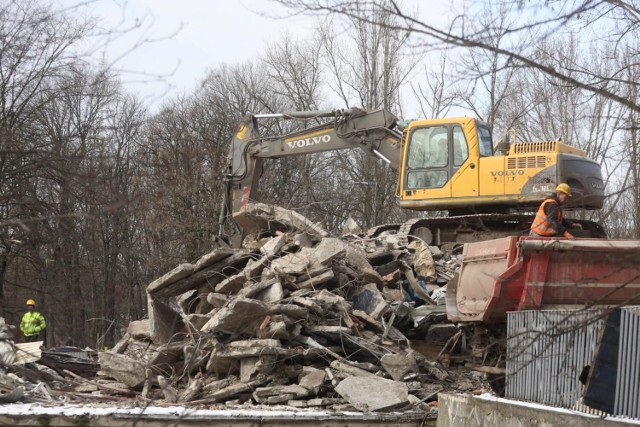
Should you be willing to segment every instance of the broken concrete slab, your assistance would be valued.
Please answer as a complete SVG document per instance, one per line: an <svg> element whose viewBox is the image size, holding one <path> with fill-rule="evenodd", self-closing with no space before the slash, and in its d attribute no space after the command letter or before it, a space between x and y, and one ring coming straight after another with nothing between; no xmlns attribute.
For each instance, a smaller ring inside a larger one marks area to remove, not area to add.
<svg viewBox="0 0 640 427"><path fill-rule="evenodd" d="M132 337L136 339L146 339L150 340L151 338L150 323L149 319L142 319L144 320L132 321L130 322L127 328L127 333Z"/></svg>
<svg viewBox="0 0 640 427"><path fill-rule="evenodd" d="M284 245L287 243L288 237L287 233L282 235L275 237L271 239L265 244L260 248L260 252L265 256L269 258L274 257L279 254Z"/></svg>
<svg viewBox="0 0 640 427"><path fill-rule="evenodd" d="M150 337L152 341L157 344L165 343L170 341L172 337L182 330L182 326L179 313L171 307L169 299L148 293L147 296L147 305L148 309Z"/></svg>
<svg viewBox="0 0 640 427"><path fill-rule="evenodd" d="M206 332L216 331L239 335L254 329L262 322L263 318L269 311L268 305L257 300L242 298L235 298L226 306L221 309L202 327L201 332L208 333Z"/></svg>
<svg viewBox="0 0 640 427"><path fill-rule="evenodd" d="M127 348L129 344L131 337L128 333L125 333L125 334L115 346L111 349L110 350L111 353L115 353L122 354Z"/></svg>
<svg viewBox="0 0 640 427"><path fill-rule="evenodd" d="M267 355L261 354L260 356L252 357L243 357L240 361L240 380L243 382L249 382L256 378L260 374L270 374L277 366L277 356L273 355Z"/></svg>
<svg viewBox="0 0 640 427"><path fill-rule="evenodd" d="M162 367L163 369L171 365L181 358L184 345L183 341L176 341L170 343L162 344L152 351L147 351L148 362L148 366L152 366L157 367L163 365L167 365Z"/></svg>
<svg viewBox="0 0 640 427"><path fill-rule="evenodd" d="M268 306L269 309L268 314L281 314L297 319L304 319L308 317L309 311L307 308L298 305L292 304L272 304Z"/></svg>
<svg viewBox="0 0 640 427"><path fill-rule="evenodd" d="M246 383L238 381L226 387L210 393L207 395L206 400L212 402L224 400L241 393L245 393L251 391L269 381L267 376L261 377L260 375L256 380Z"/></svg>
<svg viewBox="0 0 640 427"><path fill-rule="evenodd" d="M419 240L415 240L408 245L408 248L415 251L413 265L417 278L420 279L430 281L435 280L436 276L436 269L430 248L427 244Z"/></svg>
<svg viewBox="0 0 640 427"><path fill-rule="evenodd" d="M382 357L380 361L382 366L389 375L396 381L402 381L406 374L420 372L413 351L408 351L404 353L394 354L387 354Z"/></svg>
<svg viewBox="0 0 640 427"><path fill-rule="evenodd" d="M214 349L211 353L209 358L205 367L206 371L217 375L222 377L227 376L233 373L239 373L240 367L238 359L230 358L225 356L224 353L217 349Z"/></svg>
<svg viewBox="0 0 640 427"><path fill-rule="evenodd" d="M193 304L197 304L198 300L198 293L195 289L186 292L176 297L176 304L180 309L183 314L194 312L191 308Z"/></svg>
<svg viewBox="0 0 640 427"><path fill-rule="evenodd" d="M254 346L256 347L238 348L226 348L217 352L218 356L233 359L241 359L251 357L256 357L264 355L272 355L276 356L289 357L295 354L295 350L283 347L266 347Z"/></svg>
<svg viewBox="0 0 640 427"><path fill-rule="evenodd" d="M345 259L348 263L352 265L359 271L364 283L375 283L380 290L384 285L384 281L378 272L372 267L364 253L361 249L357 248L352 245L348 245Z"/></svg>
<svg viewBox="0 0 640 427"><path fill-rule="evenodd" d="M375 374L365 369L360 368L353 365L339 360L335 360L330 363L331 368L335 370L339 376L343 377L356 376L371 376Z"/></svg>
<svg viewBox="0 0 640 427"><path fill-rule="evenodd" d="M309 394L309 390L296 384L290 385L279 385L267 387L260 387L255 390L252 397L259 403L265 403L272 404L283 403L289 400L305 397ZM269 399L272 397L278 397L276 398Z"/></svg>
<svg viewBox="0 0 640 427"><path fill-rule="evenodd" d="M261 324L257 334L258 338L264 338L286 340L292 340L301 333L302 326L299 322L288 316L281 314L269 315L265 317L265 321Z"/></svg>
<svg viewBox="0 0 640 427"><path fill-rule="evenodd" d="M200 377L194 380L190 380L188 385L178 397L178 402L189 402L195 399L200 393L203 387L204 382Z"/></svg>
<svg viewBox="0 0 640 427"><path fill-rule="evenodd" d="M384 313L390 308L382 293L380 292L375 284L368 284L361 288L352 296L353 306L354 308L365 312L378 321Z"/></svg>
<svg viewBox="0 0 640 427"><path fill-rule="evenodd" d="M188 291L206 287L206 289L200 289L201 292L209 292L214 290L215 285L228 278L240 272L254 256L252 253L245 251L235 251L233 255L224 258L218 262L194 273L175 282L154 291L153 296L171 297L180 295Z"/></svg>
<svg viewBox="0 0 640 427"><path fill-rule="evenodd" d="M224 294L211 292L207 294L207 302L217 308L222 308L228 301L228 296Z"/></svg>
<svg viewBox="0 0 640 427"><path fill-rule="evenodd" d="M271 268L277 275L300 275L309 269L309 268L313 260L307 255L302 253L291 253L293 254L288 254L280 258L273 260L271 264Z"/></svg>
<svg viewBox="0 0 640 427"><path fill-rule="evenodd" d="M370 375L371 376L355 376L349 377L340 382L335 389L346 400L357 409L366 412L389 411L404 406L409 402L407 384ZM375 389L375 393L370 392Z"/></svg>
<svg viewBox="0 0 640 427"><path fill-rule="evenodd" d="M342 240L335 238L323 238L317 246L310 248L303 248L300 253L306 255L311 259L323 266L328 266L335 259L339 257L343 257L346 253L348 247L348 243Z"/></svg>
<svg viewBox="0 0 640 427"><path fill-rule="evenodd" d="M371 316L365 312L361 310L354 309L351 314L356 318L364 322L368 328L372 329L377 332L380 333L384 331L384 328L382 324Z"/></svg>
<svg viewBox="0 0 640 427"><path fill-rule="evenodd" d="M217 391L225 388L231 385L237 381L237 378L233 376L229 376L229 377L218 380L215 379L211 381L211 380L207 381L205 378L204 384L202 390L204 394L210 394Z"/></svg>
<svg viewBox="0 0 640 427"><path fill-rule="evenodd" d="M243 270L243 272L247 279L251 280L256 278L260 276L269 263L269 262L272 257L264 256L256 260L251 259Z"/></svg>
<svg viewBox="0 0 640 427"><path fill-rule="evenodd" d="M334 272L330 268L322 273L314 276L306 280L301 281L299 280L293 284L294 289L299 289L310 288L314 289L319 286L326 283L335 278Z"/></svg>
<svg viewBox="0 0 640 427"><path fill-rule="evenodd" d="M305 233L300 233L295 235L291 243L291 249L299 250L306 247L311 247L315 244L311 236Z"/></svg>
<svg viewBox="0 0 640 427"><path fill-rule="evenodd" d="M195 264L195 270L198 271L217 263L227 257L231 256L236 252L232 249L228 248L218 248L202 256Z"/></svg>
<svg viewBox="0 0 640 427"><path fill-rule="evenodd" d="M222 281L215 286L215 292L225 294L230 294L235 293L242 289L244 285L247 281L247 277L244 273L244 271L242 271Z"/></svg>
<svg viewBox="0 0 640 427"><path fill-rule="evenodd" d="M255 295L255 299L256 299L269 304L278 303L284 298L284 290L280 281L277 280L273 281L269 281L266 283L272 283L267 287L260 291Z"/></svg>
<svg viewBox="0 0 640 427"><path fill-rule="evenodd" d="M311 312L319 316L324 315L324 310L321 305L317 303L311 299L296 296L291 298L291 302L307 309Z"/></svg>
<svg viewBox="0 0 640 427"><path fill-rule="evenodd" d="M303 372L300 378L298 385L308 390L311 395L317 395L321 387L326 380L326 374L324 370L306 366L303 368Z"/></svg>
<svg viewBox="0 0 640 427"><path fill-rule="evenodd" d="M146 291L151 294L158 291L180 280L193 274L196 270L196 265L192 264L185 263L179 265L159 278L155 280L148 285Z"/></svg>
<svg viewBox="0 0 640 427"><path fill-rule="evenodd" d="M329 234L322 227L294 211L285 209L278 206L259 203L248 203L245 208L238 212L233 214L234 221L240 225L246 234L256 233L263 231L283 231L281 232L295 231L308 233L320 240Z"/></svg>
<svg viewBox="0 0 640 427"><path fill-rule="evenodd" d="M175 403L178 401L178 397L177 393L175 389L168 379L160 375L157 378L158 383L162 392L164 396L164 400L169 403Z"/></svg>
<svg viewBox="0 0 640 427"><path fill-rule="evenodd" d="M278 278L267 281L247 284L243 289L236 293L236 297L245 298L253 298L257 294L266 289L270 287L274 284L279 282Z"/></svg>
<svg viewBox="0 0 640 427"><path fill-rule="evenodd" d="M352 335L352 330L349 328L341 326L315 325L308 325L303 328L304 332L310 334L315 335L319 335L327 337L331 339L339 340L342 335Z"/></svg>
<svg viewBox="0 0 640 427"><path fill-rule="evenodd" d="M307 402L308 407L324 407L331 406L335 408L337 405L341 405L346 403L345 399L335 398L316 398L312 399L309 399Z"/></svg>
<svg viewBox="0 0 640 427"><path fill-rule="evenodd" d="M354 219L353 219L350 214L347 219L345 221L342 227L342 233L343 235L348 234L353 234L358 235L362 234L363 230L362 229Z"/></svg>
<svg viewBox="0 0 640 427"><path fill-rule="evenodd" d="M327 289L321 289L314 297L315 301L341 313L348 313L352 308L350 303L344 298L340 296L326 290Z"/></svg>
<svg viewBox="0 0 640 427"><path fill-rule="evenodd" d="M281 342L276 339L250 339L248 340L238 340L231 342L227 345L227 348L232 349L241 349L261 347L264 348L275 348L281 346Z"/></svg>
<svg viewBox="0 0 640 427"><path fill-rule="evenodd" d="M126 356L109 352L100 352L98 355L101 372L106 376L113 378L131 388L137 388L142 386L146 378L146 366L138 360L130 358Z"/></svg>

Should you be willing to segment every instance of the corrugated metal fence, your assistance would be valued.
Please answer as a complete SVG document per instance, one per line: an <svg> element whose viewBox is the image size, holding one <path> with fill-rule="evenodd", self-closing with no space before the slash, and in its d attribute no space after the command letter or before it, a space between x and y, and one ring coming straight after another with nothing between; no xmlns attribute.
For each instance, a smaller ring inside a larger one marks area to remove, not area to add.
<svg viewBox="0 0 640 427"><path fill-rule="evenodd" d="M507 367L505 396L509 398L524 400L601 415L605 413L582 404L583 385L579 379L585 367L592 364L597 347L609 310L601 309L583 310L547 310L514 312L508 313ZM615 404L613 414L640 419L640 307L626 307L620 309L619 346L615 383Z"/></svg>
<svg viewBox="0 0 640 427"><path fill-rule="evenodd" d="M636 418L640 418L640 307L635 307L631 308L621 309L620 334L618 361L618 372L616 386L616 393L614 414L619 415Z"/></svg>
<svg viewBox="0 0 640 427"><path fill-rule="evenodd" d="M584 367L591 364L600 328L603 323L602 312L598 310L573 311L569 310L516 311L508 314L508 324L506 397L537 402L550 405L573 409L581 396L583 387L579 377Z"/></svg>

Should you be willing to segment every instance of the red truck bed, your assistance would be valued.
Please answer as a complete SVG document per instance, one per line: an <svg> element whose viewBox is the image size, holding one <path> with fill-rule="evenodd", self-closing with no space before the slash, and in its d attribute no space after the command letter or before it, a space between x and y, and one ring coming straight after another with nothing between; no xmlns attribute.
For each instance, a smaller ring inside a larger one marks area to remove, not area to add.
<svg viewBox="0 0 640 427"><path fill-rule="evenodd" d="M635 240L580 239L572 240L553 238L508 237L487 241L470 243L464 245L462 266L457 281L452 279L447 288L447 314L451 321L506 321L506 311L535 309L557 305L587 306L598 305L624 305L640 303L640 242Z"/></svg>

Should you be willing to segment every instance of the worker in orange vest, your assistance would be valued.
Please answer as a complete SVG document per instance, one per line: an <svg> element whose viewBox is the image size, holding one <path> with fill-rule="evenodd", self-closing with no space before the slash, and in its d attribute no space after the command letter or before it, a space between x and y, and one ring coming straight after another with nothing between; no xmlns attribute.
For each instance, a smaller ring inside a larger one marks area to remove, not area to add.
<svg viewBox="0 0 640 427"><path fill-rule="evenodd" d="M537 211L536 216L531 226L530 236L539 237L565 237L569 239L574 239L574 237L567 229L572 227L581 228L581 224L571 222L564 219L562 208L568 198L572 197L570 185L562 183L557 186L555 196L544 200Z"/></svg>

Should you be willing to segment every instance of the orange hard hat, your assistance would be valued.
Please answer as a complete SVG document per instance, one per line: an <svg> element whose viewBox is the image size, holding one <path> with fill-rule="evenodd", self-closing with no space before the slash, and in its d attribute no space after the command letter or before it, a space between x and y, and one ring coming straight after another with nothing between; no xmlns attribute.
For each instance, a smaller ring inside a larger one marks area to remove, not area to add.
<svg viewBox="0 0 640 427"><path fill-rule="evenodd" d="M32 305L30 306L34 306L36 305L35 300L31 299L28 299L26 303L27 306Z"/></svg>

